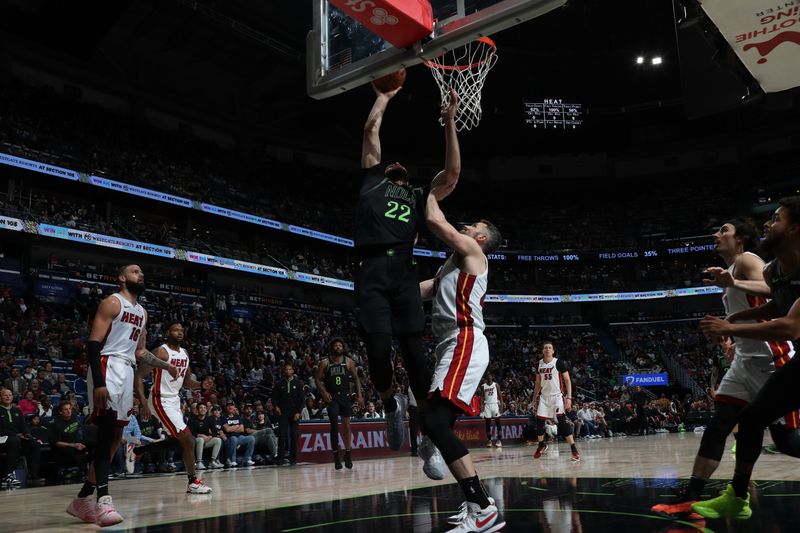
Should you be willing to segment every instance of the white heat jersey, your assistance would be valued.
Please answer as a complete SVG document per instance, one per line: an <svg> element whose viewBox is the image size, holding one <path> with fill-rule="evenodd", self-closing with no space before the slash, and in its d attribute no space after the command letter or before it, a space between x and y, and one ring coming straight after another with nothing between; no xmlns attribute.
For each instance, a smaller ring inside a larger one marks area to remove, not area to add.
<svg viewBox="0 0 800 533"><path fill-rule="evenodd" d="M146 325L146 316L144 308L139 304L132 304L118 293L114 293L110 296L117 298L121 304L119 312L112 322L101 347L101 355L119 357L127 360L132 364L136 363L135 353L139 338Z"/></svg>
<svg viewBox="0 0 800 533"><path fill-rule="evenodd" d="M462 272L456 265L452 254L437 272L434 283L434 290L435 294L432 309L432 329L437 338L444 339L453 332L463 328L473 328L483 331L485 327L482 311L488 283L488 259L485 271L481 274L476 276Z"/></svg>
<svg viewBox="0 0 800 533"><path fill-rule="evenodd" d="M153 384L153 394L162 397L169 397L178 396L181 390L187 372L189 368L189 356L185 349L181 348L177 351L172 350L165 344L161 345L166 351L168 355L168 362L179 369L178 376L175 381L167 371L157 368L153 370L154 379Z"/></svg>
<svg viewBox="0 0 800 533"><path fill-rule="evenodd" d="M563 363L559 364L558 359L554 357L550 362L544 362L543 359L539 361L537 369L537 374L541 376L541 396L553 396L562 394L562 383L561 374L564 370Z"/></svg>
<svg viewBox="0 0 800 533"><path fill-rule="evenodd" d="M774 343L739 337L734 337L735 347L735 357L750 358L768 357L772 358L786 355L787 351L794 352L791 343L784 342ZM727 315L752 308L763 304L767 302L766 298L750 295L739 289L731 287L725 289L722 300ZM727 270L734 276L735 264L731 264ZM740 323L756 323L752 321L740 321Z"/></svg>
<svg viewBox="0 0 800 533"><path fill-rule="evenodd" d="M498 397L497 384L498 383L494 382L490 385L485 383L482 386L483 396L483 400L485 405L498 405Z"/></svg>

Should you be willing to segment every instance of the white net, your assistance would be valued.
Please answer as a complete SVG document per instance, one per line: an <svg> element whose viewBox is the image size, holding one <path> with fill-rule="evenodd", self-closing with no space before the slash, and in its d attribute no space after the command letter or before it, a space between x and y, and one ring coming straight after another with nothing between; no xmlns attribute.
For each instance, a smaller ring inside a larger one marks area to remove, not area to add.
<svg viewBox="0 0 800 533"><path fill-rule="evenodd" d="M457 132L465 129L469 130L477 126L481 119L482 114L481 101L481 92L487 75L497 61L496 47L493 41L486 36L458 48L447 52L434 60L423 62L429 68L439 88L443 106L449 104L451 86L459 97L458 109L455 118Z"/></svg>

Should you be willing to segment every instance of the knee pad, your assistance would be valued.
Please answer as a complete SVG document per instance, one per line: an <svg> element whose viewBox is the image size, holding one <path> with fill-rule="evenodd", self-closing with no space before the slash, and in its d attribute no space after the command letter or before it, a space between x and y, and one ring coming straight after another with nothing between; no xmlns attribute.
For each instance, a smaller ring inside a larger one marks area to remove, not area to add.
<svg viewBox="0 0 800 533"><path fill-rule="evenodd" d="M728 436L739 421L739 416L742 411L742 407L727 403L715 402L715 412L702 437L698 455L705 458L718 461L722 458L724 451L725 443Z"/></svg>
<svg viewBox="0 0 800 533"><path fill-rule="evenodd" d="M563 415L557 417L558 423L558 435L563 437L572 436L574 428L574 424Z"/></svg>
<svg viewBox="0 0 800 533"><path fill-rule="evenodd" d="M772 424L770 428L771 435L777 449L782 453L793 457L800 458L800 429L788 429L784 424Z"/></svg>

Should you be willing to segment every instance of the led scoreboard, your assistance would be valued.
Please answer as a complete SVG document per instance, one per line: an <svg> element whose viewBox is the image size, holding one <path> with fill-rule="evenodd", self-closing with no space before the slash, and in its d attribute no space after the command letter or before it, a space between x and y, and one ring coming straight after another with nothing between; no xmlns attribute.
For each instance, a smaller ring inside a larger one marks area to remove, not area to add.
<svg viewBox="0 0 800 533"><path fill-rule="evenodd" d="M567 103L560 99L545 99L539 102L524 102L525 118L526 124L534 128L571 130L576 129L583 124L583 108L582 104L572 103Z"/></svg>

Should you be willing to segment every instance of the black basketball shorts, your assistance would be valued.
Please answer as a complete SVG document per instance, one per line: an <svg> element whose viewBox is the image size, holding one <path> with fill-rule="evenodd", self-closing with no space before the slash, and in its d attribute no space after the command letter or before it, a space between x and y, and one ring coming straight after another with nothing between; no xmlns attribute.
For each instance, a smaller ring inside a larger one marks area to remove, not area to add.
<svg viewBox="0 0 800 533"><path fill-rule="evenodd" d="M403 336L422 334L425 324L425 317L419 289L419 282L414 257L405 253L392 256L380 256L367 258L362 261L355 280L356 303L356 314L359 325L364 333L382 333Z"/></svg>
<svg viewBox="0 0 800 533"><path fill-rule="evenodd" d="M352 403L348 398L336 395L333 395L331 401L327 406L328 419L335 420L338 416L347 417L352 416Z"/></svg>

